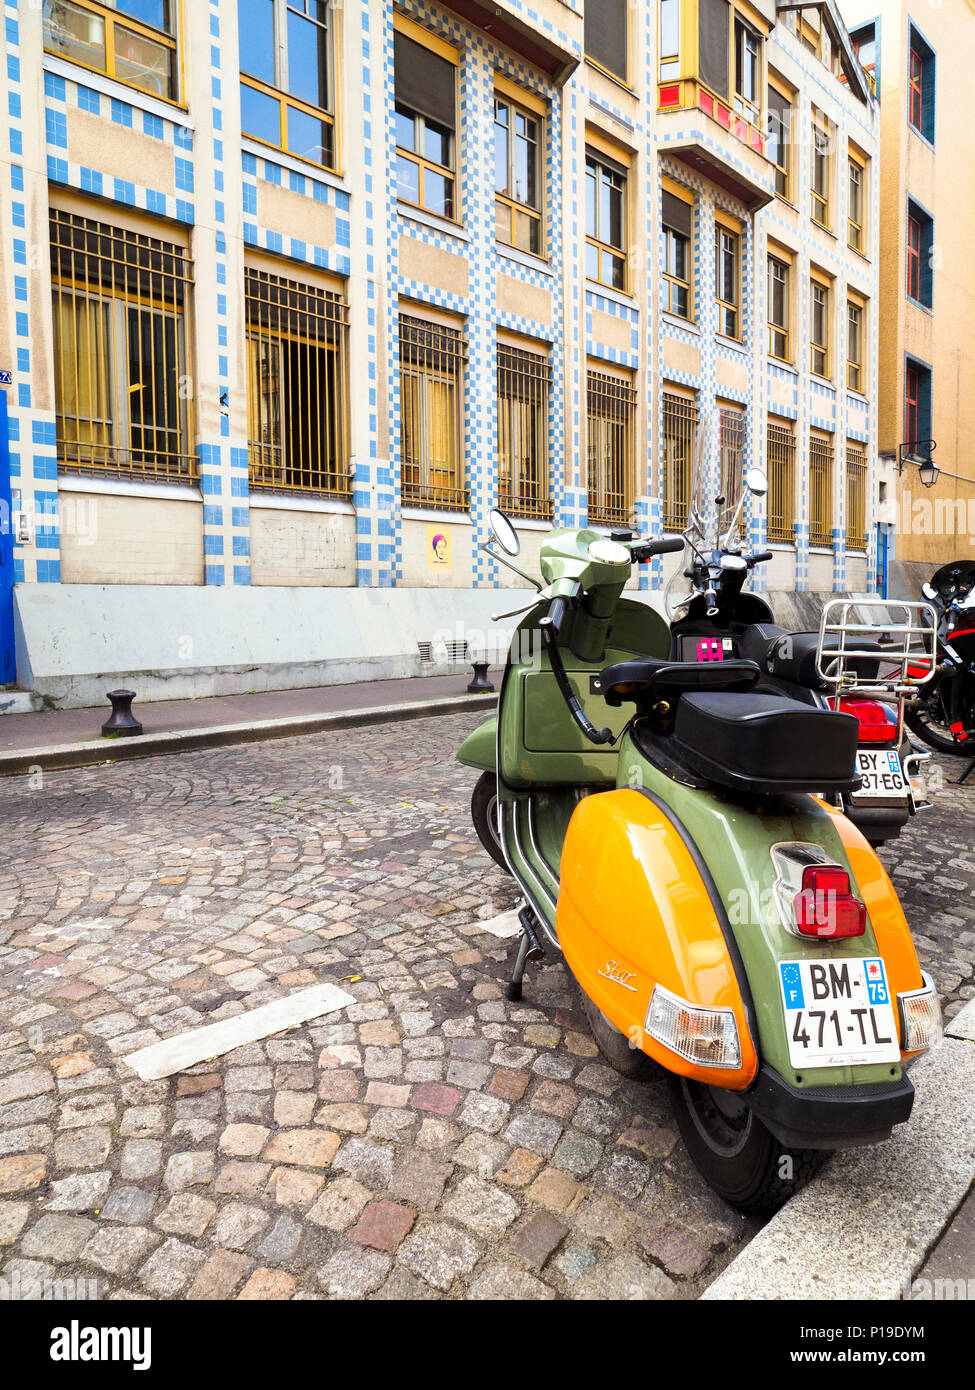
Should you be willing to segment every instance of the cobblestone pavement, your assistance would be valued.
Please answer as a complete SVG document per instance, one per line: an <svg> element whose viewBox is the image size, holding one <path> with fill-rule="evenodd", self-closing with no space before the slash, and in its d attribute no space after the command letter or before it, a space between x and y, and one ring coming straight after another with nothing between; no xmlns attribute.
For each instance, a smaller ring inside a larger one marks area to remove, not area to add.
<svg viewBox="0 0 975 1390"><path fill-rule="evenodd" d="M703 1187L677 1140L662 1086L626 1082L601 1063L563 966L531 970L522 1004L503 998L511 947L477 927L514 903L513 887L475 843L467 809L473 774L453 761L453 749L482 716L468 715L226 749L0 782L0 1296L213 1298L682 1298L696 1296L755 1230ZM975 787L938 792L937 805L888 856L925 958L955 1005L973 993L975 853L971 843ZM356 1005L167 1080L141 1083L120 1059L136 1048L328 979L353 993Z"/></svg>

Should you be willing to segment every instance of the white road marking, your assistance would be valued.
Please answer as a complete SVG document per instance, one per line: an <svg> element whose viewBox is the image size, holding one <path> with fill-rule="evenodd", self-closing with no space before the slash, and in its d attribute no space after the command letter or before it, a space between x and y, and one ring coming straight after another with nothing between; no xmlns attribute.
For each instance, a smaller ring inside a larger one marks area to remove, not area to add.
<svg viewBox="0 0 975 1390"><path fill-rule="evenodd" d="M356 1002L352 995L332 984L315 986L225 1020L164 1040L134 1052L122 1060L144 1080L159 1079L223 1054L245 1044L277 1033Z"/></svg>

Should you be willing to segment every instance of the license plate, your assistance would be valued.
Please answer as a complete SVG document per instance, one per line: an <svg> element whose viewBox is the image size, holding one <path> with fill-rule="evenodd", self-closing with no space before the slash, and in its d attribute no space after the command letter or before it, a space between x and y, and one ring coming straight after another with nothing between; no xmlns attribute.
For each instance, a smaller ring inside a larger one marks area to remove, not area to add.
<svg viewBox="0 0 975 1390"><path fill-rule="evenodd" d="M897 750L861 750L857 751L857 772L863 781L861 787L853 796L854 802L899 799L907 799L909 787Z"/></svg>
<svg viewBox="0 0 975 1390"><path fill-rule="evenodd" d="M884 962L879 958L837 958L780 962L779 969L791 1065L799 1070L813 1066L825 1067L900 1060L899 1044Z"/></svg>

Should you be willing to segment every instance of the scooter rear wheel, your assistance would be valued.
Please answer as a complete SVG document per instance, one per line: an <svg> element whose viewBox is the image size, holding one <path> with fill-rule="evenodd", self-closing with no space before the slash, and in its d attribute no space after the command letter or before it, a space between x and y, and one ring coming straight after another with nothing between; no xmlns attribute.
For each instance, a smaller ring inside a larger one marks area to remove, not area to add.
<svg viewBox="0 0 975 1390"><path fill-rule="evenodd" d="M495 775L484 771L475 785L471 801L471 814L474 827L480 841L497 865L508 874L510 872L502 850L498 825L498 811L497 780Z"/></svg>
<svg viewBox="0 0 975 1390"><path fill-rule="evenodd" d="M790 1149L781 1144L737 1094L671 1074L670 1081L671 1099L681 1136L697 1169L716 1193L745 1214L769 1215L809 1182L831 1155L831 1150Z"/></svg>

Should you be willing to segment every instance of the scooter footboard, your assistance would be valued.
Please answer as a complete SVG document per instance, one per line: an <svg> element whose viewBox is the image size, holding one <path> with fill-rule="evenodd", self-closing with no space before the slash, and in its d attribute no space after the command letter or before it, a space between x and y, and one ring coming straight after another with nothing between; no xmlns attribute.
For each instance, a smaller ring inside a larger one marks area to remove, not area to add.
<svg viewBox="0 0 975 1390"><path fill-rule="evenodd" d="M573 814L564 843L557 915L558 934L567 963L586 995L633 1044L673 1072L732 1090L745 1090L757 1074L758 1062L746 980L726 914L706 868L653 801L631 789L618 789L585 797ZM651 998L658 985L675 1003L733 1013L739 1048L738 1065L705 1066L681 1057L647 1032Z"/></svg>

